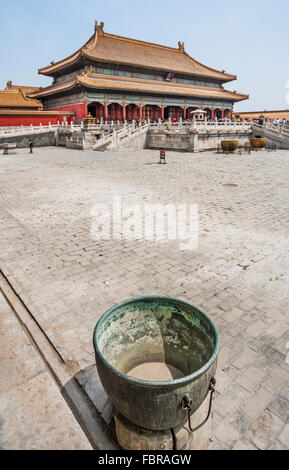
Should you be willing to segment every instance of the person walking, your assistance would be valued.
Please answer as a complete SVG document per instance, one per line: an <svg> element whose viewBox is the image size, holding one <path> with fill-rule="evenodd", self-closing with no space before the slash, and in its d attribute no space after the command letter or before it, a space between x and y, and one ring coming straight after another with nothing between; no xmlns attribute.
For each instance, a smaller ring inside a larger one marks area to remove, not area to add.
<svg viewBox="0 0 289 470"><path fill-rule="evenodd" d="M33 143L31 139L30 138L29 143L30 153L29 151L30 154L33 153Z"/></svg>

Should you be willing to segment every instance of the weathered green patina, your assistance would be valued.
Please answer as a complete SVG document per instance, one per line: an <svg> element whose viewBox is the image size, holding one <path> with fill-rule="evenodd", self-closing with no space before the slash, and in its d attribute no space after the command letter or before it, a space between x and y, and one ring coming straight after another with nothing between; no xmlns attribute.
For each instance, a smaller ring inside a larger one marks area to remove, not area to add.
<svg viewBox="0 0 289 470"><path fill-rule="evenodd" d="M178 427L186 422L187 414L182 408L182 400L188 392L192 400L192 414L198 409L205 399L209 389L211 378L215 376L219 346L219 335L215 326L206 314L186 302L166 297L143 297L124 302L107 311L96 325L93 340L98 371L105 390L116 407L127 419L141 427L154 430L161 430ZM163 362L176 368L182 372L185 377L167 382L155 382L136 379L126 374L133 368L146 362Z"/></svg>

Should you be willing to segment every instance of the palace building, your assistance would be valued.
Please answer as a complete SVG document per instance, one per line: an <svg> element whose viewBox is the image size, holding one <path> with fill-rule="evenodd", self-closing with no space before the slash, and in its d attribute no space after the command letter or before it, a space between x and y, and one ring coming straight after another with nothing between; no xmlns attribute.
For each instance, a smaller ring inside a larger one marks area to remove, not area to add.
<svg viewBox="0 0 289 470"><path fill-rule="evenodd" d="M38 126L41 124L45 125L49 124L57 124L57 122L65 122L70 123L74 115L74 112L44 111L42 101L28 96L31 94L40 91L39 87L13 85L11 79L7 83L5 90L0 90L0 127L13 126L25 126L34 125Z"/></svg>
<svg viewBox="0 0 289 470"><path fill-rule="evenodd" d="M248 95L226 90L223 84L237 79L237 77L208 67L193 59L185 50L184 43L178 42L178 48L174 48L128 38L104 32L104 24L96 22L94 34L80 49L70 56L56 63L52 62L49 66L39 69L39 73L53 78L52 85L29 93L30 98L41 100L45 110L66 111L75 111L75 121L80 121L89 114L101 120L118 121L143 119L154 120L171 118L180 119L187 119L191 117L191 111L201 108L207 112L208 118L232 118L233 108L236 102L248 99Z"/></svg>
<svg viewBox="0 0 289 470"><path fill-rule="evenodd" d="M289 121L289 111L288 109L286 110L270 110L258 111L244 112L240 112L236 113L236 117L239 117L240 119L253 120L257 120L263 117L263 118L273 120L284 119L288 121Z"/></svg>

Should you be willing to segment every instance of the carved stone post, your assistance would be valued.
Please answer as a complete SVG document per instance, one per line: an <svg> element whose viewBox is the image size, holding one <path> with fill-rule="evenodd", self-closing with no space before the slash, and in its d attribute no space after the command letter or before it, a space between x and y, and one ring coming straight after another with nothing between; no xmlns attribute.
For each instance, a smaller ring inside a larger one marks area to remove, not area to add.
<svg viewBox="0 0 289 470"><path fill-rule="evenodd" d="M189 148L188 150L193 153L198 150L198 132L196 129L192 128L191 128L189 132Z"/></svg>

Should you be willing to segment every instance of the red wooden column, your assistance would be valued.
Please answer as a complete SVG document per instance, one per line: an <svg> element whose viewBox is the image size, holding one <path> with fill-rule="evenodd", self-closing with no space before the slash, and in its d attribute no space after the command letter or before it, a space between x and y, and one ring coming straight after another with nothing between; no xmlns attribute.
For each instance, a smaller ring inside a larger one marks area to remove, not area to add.
<svg viewBox="0 0 289 470"><path fill-rule="evenodd" d="M82 114L83 114L81 118L82 119L87 117L88 113L87 101L84 101L83 104L83 109Z"/></svg>
<svg viewBox="0 0 289 470"><path fill-rule="evenodd" d="M142 104L140 104L139 107L139 117L141 121L142 118Z"/></svg>
<svg viewBox="0 0 289 470"><path fill-rule="evenodd" d="M215 110L216 109L212 108L211 113L212 114L211 118L214 119L215 117Z"/></svg>
<svg viewBox="0 0 289 470"><path fill-rule="evenodd" d="M127 104L123 103L123 121L127 120L126 119L126 105Z"/></svg>
<svg viewBox="0 0 289 470"><path fill-rule="evenodd" d="M186 106L184 106L183 111L183 119L186 120L187 116L186 110Z"/></svg>
<svg viewBox="0 0 289 470"><path fill-rule="evenodd" d="M111 121L115 121L116 119L116 111L115 106L113 103L111 106L111 110L110 117Z"/></svg>
<svg viewBox="0 0 289 470"><path fill-rule="evenodd" d="M104 104L104 120L107 121L108 119L108 105L106 101Z"/></svg>
<svg viewBox="0 0 289 470"><path fill-rule="evenodd" d="M162 105L161 108L161 120L164 120L164 105Z"/></svg>
<svg viewBox="0 0 289 470"><path fill-rule="evenodd" d="M158 121L159 115L159 111L157 106L154 106L154 118L153 116L154 121Z"/></svg>
<svg viewBox="0 0 289 470"><path fill-rule="evenodd" d="M122 109L120 104L117 104L116 107L116 119L119 121L121 121L122 117L121 119Z"/></svg>
<svg viewBox="0 0 289 470"><path fill-rule="evenodd" d="M224 109L223 107L221 111L222 113L221 114L221 118L224 119Z"/></svg>

